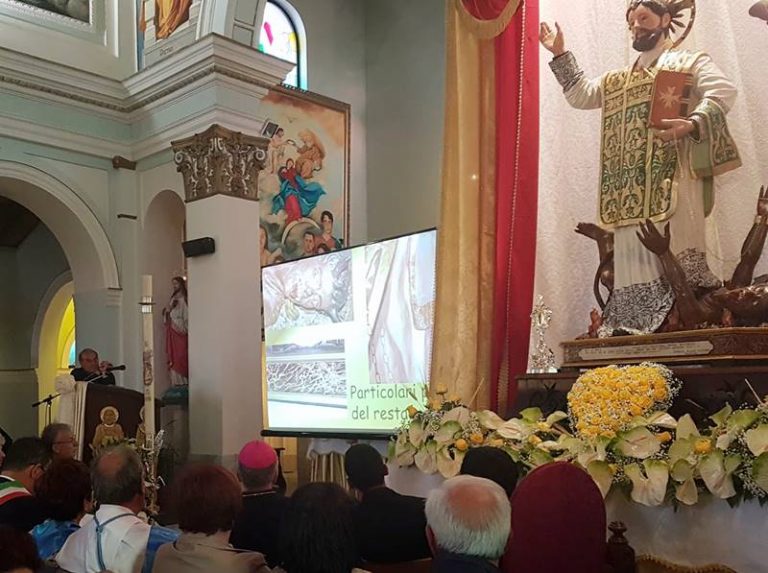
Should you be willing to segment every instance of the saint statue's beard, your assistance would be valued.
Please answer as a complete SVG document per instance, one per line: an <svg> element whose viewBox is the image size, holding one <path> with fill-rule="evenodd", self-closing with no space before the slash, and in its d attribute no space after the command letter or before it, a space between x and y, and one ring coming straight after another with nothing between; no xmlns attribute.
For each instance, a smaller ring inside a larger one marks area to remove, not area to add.
<svg viewBox="0 0 768 573"><path fill-rule="evenodd" d="M643 52L647 52L654 49L665 32L665 28L657 28L650 31L646 34L638 37L633 41L633 47L636 51Z"/></svg>

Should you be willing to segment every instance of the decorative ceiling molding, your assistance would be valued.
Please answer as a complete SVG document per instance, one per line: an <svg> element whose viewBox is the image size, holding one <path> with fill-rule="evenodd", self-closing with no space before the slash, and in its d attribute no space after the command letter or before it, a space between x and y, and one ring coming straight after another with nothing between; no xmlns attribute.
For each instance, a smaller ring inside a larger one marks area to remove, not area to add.
<svg viewBox="0 0 768 573"><path fill-rule="evenodd" d="M263 97L271 87L282 81L292 65L216 34L211 34L169 56L160 62L122 81L110 79L6 49L0 49L0 93L14 94L38 102L74 107L92 114L125 124L132 125L170 107L183 104L188 97L202 86L209 87L213 84L246 93L251 97ZM134 141L121 141L102 149L106 156L125 155L131 159L138 159L135 153L126 151L148 137L145 133ZM37 141L43 141L32 125L20 132L5 130L14 122L0 111L0 135L23 138L25 133ZM167 126L162 126L162 133L150 134L149 138L162 137L168 145ZM235 115L253 116L253 109L230 110ZM70 133L66 138L71 143L90 135ZM75 145L75 149L91 153L94 146ZM177 135L184 132L183 120L175 131ZM44 128L51 135L50 125ZM230 122L218 121L224 125Z"/></svg>

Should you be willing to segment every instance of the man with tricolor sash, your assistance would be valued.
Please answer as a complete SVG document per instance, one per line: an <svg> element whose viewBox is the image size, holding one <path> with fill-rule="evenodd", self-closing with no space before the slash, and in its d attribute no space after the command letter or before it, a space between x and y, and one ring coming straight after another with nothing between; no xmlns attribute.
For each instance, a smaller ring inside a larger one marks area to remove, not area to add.
<svg viewBox="0 0 768 573"><path fill-rule="evenodd" d="M13 443L3 463L3 469L0 475L0 525L7 525L27 532L47 518L44 507L34 496L36 483L42 475L50 460L50 453L44 442L38 438L29 437L19 439Z"/></svg>

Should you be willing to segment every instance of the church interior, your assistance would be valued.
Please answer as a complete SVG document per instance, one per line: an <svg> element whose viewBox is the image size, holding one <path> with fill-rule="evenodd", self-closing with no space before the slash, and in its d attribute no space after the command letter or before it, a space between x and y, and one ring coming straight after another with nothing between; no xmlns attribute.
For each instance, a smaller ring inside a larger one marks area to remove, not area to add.
<svg viewBox="0 0 768 573"><path fill-rule="evenodd" d="M0 0L0 571L248 571L295 573L511 571L768 573L761 542L768 533L768 194L768 88L763 59L768 52L767 0ZM62 519L62 499L79 495L78 512Z"/></svg>

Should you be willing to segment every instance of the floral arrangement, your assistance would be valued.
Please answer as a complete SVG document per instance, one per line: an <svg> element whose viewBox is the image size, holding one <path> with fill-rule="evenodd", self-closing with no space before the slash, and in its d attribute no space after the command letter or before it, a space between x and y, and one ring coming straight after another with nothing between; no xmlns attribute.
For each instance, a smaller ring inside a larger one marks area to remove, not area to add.
<svg viewBox="0 0 768 573"><path fill-rule="evenodd" d="M503 449L518 463L523 473L538 466L557 461L568 461L586 469L605 497L612 488L626 492L633 501L650 506L668 503L694 505L705 492L734 504L744 499L757 498L761 503L768 502L768 402L758 399L758 407L734 410L728 405L709 419L707 427L697 427L689 414L675 420L667 411L680 388L680 383L666 367L652 363L635 366L600 368L583 373L568 394L569 413L556 412L545 417L539 408L525 409L519 417L506 421L491 411L471 411L456 398L446 399L445 388L439 388L434 397L425 396L424 405L408 407L408 418L390 444L389 460L400 466L414 466L426 473L439 473L448 478L457 474L467 450L474 447L489 446Z"/></svg>

